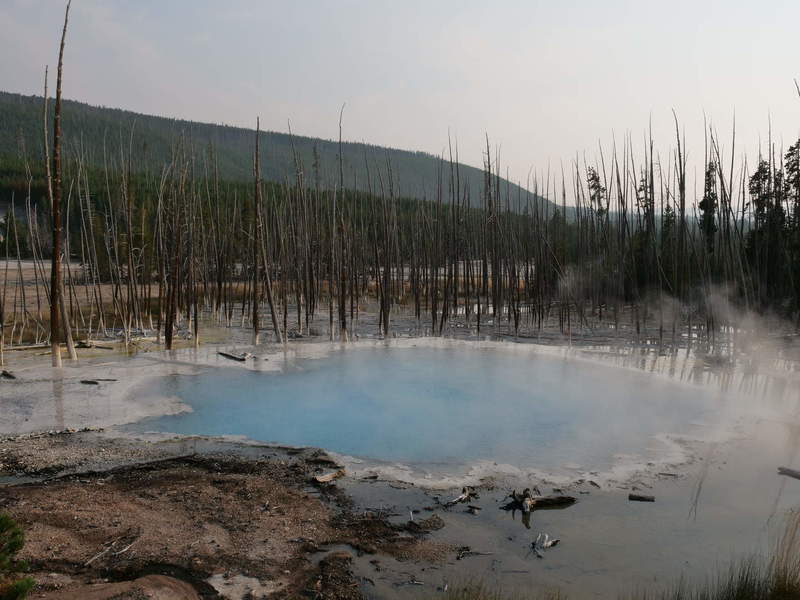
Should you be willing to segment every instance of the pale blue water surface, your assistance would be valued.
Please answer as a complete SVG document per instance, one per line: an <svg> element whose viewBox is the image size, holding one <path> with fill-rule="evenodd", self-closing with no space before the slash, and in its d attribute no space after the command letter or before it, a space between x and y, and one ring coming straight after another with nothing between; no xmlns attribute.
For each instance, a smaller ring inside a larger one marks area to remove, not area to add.
<svg viewBox="0 0 800 600"><path fill-rule="evenodd" d="M648 455L657 444L654 436L660 433L684 433L695 423L711 416L718 401L710 391L639 372L528 352L506 352L489 349L408 347L337 350L320 359L281 360L282 372L256 372L233 368L210 369L198 375L170 375L147 387L143 393L177 396L193 408L193 412L143 421L134 425L133 430L205 435L242 435L257 441L303 446L314 446L351 456L412 464L464 465L480 459L526 468L554 469L567 465L598 469L609 468L617 454Z"/></svg>

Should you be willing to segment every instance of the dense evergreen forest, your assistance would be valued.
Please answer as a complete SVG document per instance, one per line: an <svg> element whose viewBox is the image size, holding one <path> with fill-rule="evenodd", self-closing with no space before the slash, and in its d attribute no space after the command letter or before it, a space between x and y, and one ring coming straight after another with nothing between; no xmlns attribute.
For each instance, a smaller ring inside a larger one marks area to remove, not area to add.
<svg viewBox="0 0 800 600"><path fill-rule="evenodd" d="M249 180L252 175L252 149L254 130L165 118L63 100L64 147L67 153L81 152L87 166L119 168L121 162L133 172L157 169L170 158L172 148L180 140L199 155L212 146L216 154L215 165L221 179L233 181ZM344 184L350 190L369 191L369 173L385 172L390 164L395 193L405 197L422 199L434 197L439 158L423 152L413 152L359 143L343 142L342 147ZM265 180L281 183L294 178L296 160L305 166L307 182L318 182L321 188L332 188L339 183L338 142L274 132L261 132L262 176ZM37 163L42 157L42 97L0 92L0 170L4 159L26 157ZM459 164L461 182L473 205L478 205L483 187L483 175L480 169Z"/></svg>

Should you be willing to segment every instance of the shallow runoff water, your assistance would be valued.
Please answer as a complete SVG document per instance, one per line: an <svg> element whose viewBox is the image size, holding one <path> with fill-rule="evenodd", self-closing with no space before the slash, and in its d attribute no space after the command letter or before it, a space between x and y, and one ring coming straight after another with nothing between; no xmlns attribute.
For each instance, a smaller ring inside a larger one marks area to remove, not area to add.
<svg viewBox="0 0 800 600"><path fill-rule="evenodd" d="M320 358L307 359L272 357L274 372L261 372L232 368L211 369L196 375L173 375L157 379L143 393L177 397L193 408L191 412L142 421L132 426L136 430L202 435L238 435L262 442L319 447L350 457L445 469L484 461L550 473L561 468L607 470L624 458L649 459L665 449L663 434L683 432L715 413L718 399L713 391L626 369L532 352L512 352L463 347L378 347L335 350Z"/></svg>

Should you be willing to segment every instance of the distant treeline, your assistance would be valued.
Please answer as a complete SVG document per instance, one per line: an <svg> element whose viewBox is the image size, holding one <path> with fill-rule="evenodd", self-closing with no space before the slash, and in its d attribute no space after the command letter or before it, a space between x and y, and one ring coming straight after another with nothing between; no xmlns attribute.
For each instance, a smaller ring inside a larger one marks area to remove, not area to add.
<svg viewBox="0 0 800 600"><path fill-rule="evenodd" d="M122 165L133 172L157 170L170 159L173 147L180 142L198 156L213 146L220 179L232 181L249 181L252 176L252 159L254 131L249 129L165 118L64 100L63 104L64 148L66 152L80 152L87 167L119 169ZM346 188L364 192L369 190L370 173L385 172L390 165L395 193L400 196L421 199L434 197L439 158L426 153L406 151L366 144L345 142L341 145L343 178ZM324 189L339 185L338 142L273 132L261 132L261 175L264 180L281 183L294 180L296 163L303 164L305 180ZM0 157L27 158L33 163L42 161L42 97L0 92ZM483 186L483 175L481 169L459 164L461 183L472 205L479 205Z"/></svg>

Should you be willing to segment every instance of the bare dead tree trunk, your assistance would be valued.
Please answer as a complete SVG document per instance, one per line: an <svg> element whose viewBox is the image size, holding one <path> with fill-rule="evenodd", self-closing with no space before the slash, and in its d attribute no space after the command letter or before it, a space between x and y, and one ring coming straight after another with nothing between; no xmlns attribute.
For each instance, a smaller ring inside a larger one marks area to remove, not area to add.
<svg viewBox="0 0 800 600"><path fill-rule="evenodd" d="M61 91L64 49L70 4L71 0L67 4L59 51L56 94L54 114L53 163L52 184L47 186L51 202L52 243L50 298L50 320L52 363L53 367L61 367L60 339L61 328L58 320L62 315L66 317L61 290L63 286L61 268L62 227L60 210L62 191L61 145ZM71 359L77 359L70 335L67 335ZM68 319L64 318L65 331L68 326ZM45 106L47 101L45 93Z"/></svg>
<svg viewBox="0 0 800 600"><path fill-rule="evenodd" d="M256 142L254 166L255 172L256 238L257 250L254 256L254 264L255 272L259 274L259 253L261 254L261 258L265 272L265 285L268 303L275 335L279 343L284 341L281 328L277 316L274 303L266 242L263 230L263 212L261 186L260 159L259 150L260 123L257 118ZM254 343L258 343L257 320L254 324ZM254 290L254 298L260 296L260 285L255 285L258 290ZM252 307L254 318L257 319L257 304ZM258 284L258 275L256 284Z"/></svg>

